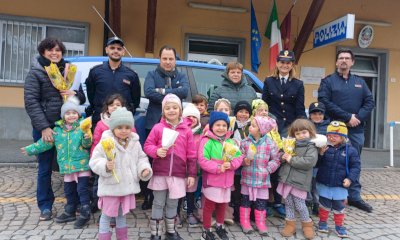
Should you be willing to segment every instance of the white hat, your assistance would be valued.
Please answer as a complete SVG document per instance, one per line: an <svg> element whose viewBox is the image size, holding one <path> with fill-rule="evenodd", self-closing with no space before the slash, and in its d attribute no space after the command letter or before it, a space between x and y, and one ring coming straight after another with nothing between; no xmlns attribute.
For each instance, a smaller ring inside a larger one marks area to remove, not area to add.
<svg viewBox="0 0 400 240"><path fill-rule="evenodd" d="M182 116L184 117L193 116L197 118L199 123L200 121L200 113L196 106L194 104L190 103L188 103L184 109L183 112Z"/></svg>

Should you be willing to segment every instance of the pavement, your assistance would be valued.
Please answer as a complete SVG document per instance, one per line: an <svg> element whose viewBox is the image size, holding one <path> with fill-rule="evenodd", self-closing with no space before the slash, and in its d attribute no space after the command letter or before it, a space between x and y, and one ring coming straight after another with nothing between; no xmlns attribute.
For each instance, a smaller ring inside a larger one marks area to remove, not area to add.
<svg viewBox="0 0 400 240"><path fill-rule="evenodd" d="M35 159L31 157L26 157L19 153L19 148L30 143L29 141L10 141L0 140L0 239L39 239L43 240L52 239L97 239L98 228L96 224L99 213L93 215L89 225L83 229L73 229L73 223L58 224L53 221L42 222L38 221L39 215L36 200L36 181L37 171ZM384 168L388 163L387 152L367 150L363 152L363 168L361 176L362 190L362 196L374 209L373 213L366 213L351 206L346 209L345 224L351 239L400 239L400 168ZM150 239L149 219L152 210L144 211L138 208L127 215L128 233L129 239ZM267 223L269 230L269 237L262 237L256 233L248 235L243 234L239 225L226 226L230 239L249 239L253 240L264 239L283 239L279 232L284 227L284 222L281 218L269 217ZM55 172L52 178L56 199L53 210L54 214L61 214L65 201L63 193L63 178ZM178 231L184 240L200 239L202 228L190 228L185 224ZM318 232L315 239L339 239L333 231L334 227L331 215L328 223L331 231L327 234ZM297 232L294 237L287 239L304 239L301 229L300 223L297 223ZM137 206L141 206L141 199L137 198ZM314 222L318 223L318 217L313 217ZM397 162L400 153L396 152Z"/></svg>

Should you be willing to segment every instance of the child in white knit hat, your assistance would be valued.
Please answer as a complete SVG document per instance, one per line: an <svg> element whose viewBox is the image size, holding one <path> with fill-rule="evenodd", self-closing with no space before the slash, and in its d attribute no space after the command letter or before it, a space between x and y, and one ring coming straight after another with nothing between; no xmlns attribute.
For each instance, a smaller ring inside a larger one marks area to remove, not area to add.
<svg viewBox="0 0 400 240"><path fill-rule="evenodd" d="M98 205L102 212L99 225L99 239L107 240L111 239L110 224L111 217L116 217L116 233L117 239L128 239L127 234L128 230L126 222L126 215L132 209L136 209L135 194L140 192L139 180L148 181L152 175L152 170L150 164L146 155L143 151L139 142L139 136L131 131L134 124L134 119L132 113L123 107L112 112L109 122L109 126L110 130L103 132L101 141L95 148L92 154L89 164L94 173L99 174L99 181L98 192L99 200ZM112 143L108 144L111 150L107 150L106 143Z"/></svg>
<svg viewBox="0 0 400 240"><path fill-rule="evenodd" d="M23 153L30 155L35 155L48 150L55 146L57 151L57 161L60 168L60 174L64 174L64 192L67 199L67 203L64 208L66 210L54 220L58 223L64 223L74 221L74 228L81 228L87 224L90 219L90 192L88 186L90 174L89 161L89 152L92 141L91 137L87 134L82 133L79 122L81 116L79 106L79 100L70 97L62 106L61 111L61 115L62 119L56 122L53 131L54 142L46 142L41 139L35 143L21 149ZM76 221L76 211L79 203L81 204L80 215Z"/></svg>

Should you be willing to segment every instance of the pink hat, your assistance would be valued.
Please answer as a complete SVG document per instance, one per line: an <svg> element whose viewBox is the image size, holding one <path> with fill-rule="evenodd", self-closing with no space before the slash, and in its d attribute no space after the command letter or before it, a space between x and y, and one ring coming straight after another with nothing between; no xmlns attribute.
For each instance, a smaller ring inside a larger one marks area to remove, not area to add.
<svg viewBox="0 0 400 240"><path fill-rule="evenodd" d="M163 99L162 104L162 111L164 111L164 106L165 108L166 103L171 102L178 104L181 112L182 114L182 108L181 101L177 95L169 93L171 94L167 94Z"/></svg>
<svg viewBox="0 0 400 240"><path fill-rule="evenodd" d="M258 116L254 117L254 119L256 122L259 128L260 132L262 136L266 134L272 130L276 127L276 121L273 119L269 117L265 117Z"/></svg>

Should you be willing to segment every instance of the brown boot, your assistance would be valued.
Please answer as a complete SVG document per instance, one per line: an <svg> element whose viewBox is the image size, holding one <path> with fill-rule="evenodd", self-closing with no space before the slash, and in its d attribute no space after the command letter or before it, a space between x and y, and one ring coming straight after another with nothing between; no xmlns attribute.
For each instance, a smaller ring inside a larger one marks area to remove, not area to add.
<svg viewBox="0 0 400 240"><path fill-rule="evenodd" d="M313 222L312 220L309 222L302 222L302 228L304 236L307 239L313 239L315 235L314 226L313 227Z"/></svg>
<svg viewBox="0 0 400 240"><path fill-rule="evenodd" d="M293 236L296 231L296 221L294 220L295 221L286 220L285 226L283 230L281 231L281 235L284 237L289 237Z"/></svg>

